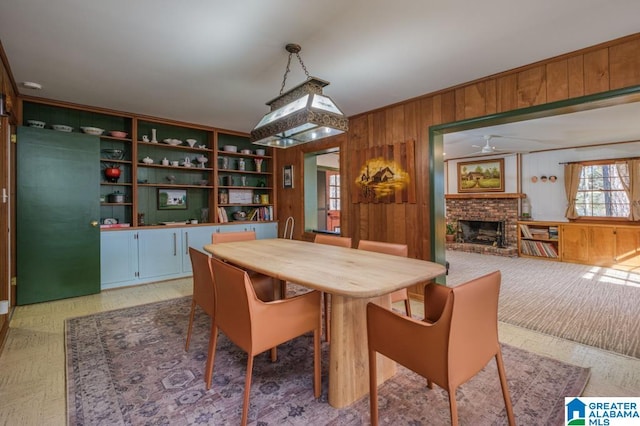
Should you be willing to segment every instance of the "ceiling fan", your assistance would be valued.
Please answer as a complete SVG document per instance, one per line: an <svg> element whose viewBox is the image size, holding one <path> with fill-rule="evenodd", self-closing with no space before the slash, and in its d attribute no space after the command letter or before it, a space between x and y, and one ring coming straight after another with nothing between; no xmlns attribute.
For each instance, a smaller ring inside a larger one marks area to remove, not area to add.
<svg viewBox="0 0 640 426"><path fill-rule="evenodd" d="M469 155L484 154L491 154L499 152L504 151L504 150L491 145L490 146L490 142L493 137L492 135L484 135L483 137L485 141L485 145L484 146L478 145L472 145L472 147L476 148L480 148L480 150L472 153Z"/></svg>

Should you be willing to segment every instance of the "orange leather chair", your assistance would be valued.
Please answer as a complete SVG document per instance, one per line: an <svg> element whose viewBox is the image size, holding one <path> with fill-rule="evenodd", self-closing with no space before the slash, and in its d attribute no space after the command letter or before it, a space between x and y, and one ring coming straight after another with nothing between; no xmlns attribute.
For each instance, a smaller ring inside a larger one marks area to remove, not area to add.
<svg viewBox="0 0 640 426"><path fill-rule="evenodd" d="M210 267L209 260L210 256L190 246L189 251L193 274L193 291L190 315L185 348L187 352L189 348L196 305L201 307L206 314L213 320L214 314L214 286L212 273Z"/></svg>
<svg viewBox="0 0 640 426"><path fill-rule="evenodd" d="M351 248L352 244L352 240L350 237L346 237L322 234L316 234L314 239L314 243L337 246L342 247ZM330 329L329 294L323 292L324 304L324 311L325 333L325 339L328 343L330 340Z"/></svg>
<svg viewBox="0 0 640 426"><path fill-rule="evenodd" d="M249 274L255 290L259 298L264 301L270 301L275 300L275 280L270 276L253 271L247 271ZM212 244L216 244L230 242L256 240L256 235L255 231L238 231L240 232L212 233Z"/></svg>
<svg viewBox="0 0 640 426"><path fill-rule="evenodd" d="M359 240L358 249L405 257L408 257L408 246L405 244L399 244L366 240ZM407 316L412 317L410 300L407 288L394 291L391 295L391 302L393 303L401 301L404 301L405 308Z"/></svg>
<svg viewBox="0 0 640 426"><path fill-rule="evenodd" d="M208 368L213 369L218 329L248 354L241 425L247 424L253 361L255 356L276 346L313 330L314 340L314 396L319 399L321 393L320 356L321 312L320 308L321 296L319 292L313 291L291 298L269 302L263 302L257 298L248 274L243 270L215 258L211 258L215 284L216 301L224 301L224 303L216 303L216 314L214 318L210 343L213 355Z"/></svg>
<svg viewBox="0 0 640 426"><path fill-rule="evenodd" d="M390 311L372 303L367 304L367 316L370 380L370 399L371 421L373 425L378 425L378 411L376 365L376 352L396 361L427 379L429 389L435 383L448 391L452 425L459 425L455 395L456 389L483 369L491 358L495 356L509 424L515 426L515 421L498 337L497 322L497 313L501 274L497 271L452 288L430 283L425 287L425 322L419 321Z"/></svg>

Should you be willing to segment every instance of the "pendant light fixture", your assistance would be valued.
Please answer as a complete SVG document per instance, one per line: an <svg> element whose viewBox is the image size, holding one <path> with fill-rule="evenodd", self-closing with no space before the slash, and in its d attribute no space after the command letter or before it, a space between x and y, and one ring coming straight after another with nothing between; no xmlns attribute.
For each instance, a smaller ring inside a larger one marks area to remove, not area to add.
<svg viewBox="0 0 640 426"><path fill-rule="evenodd" d="M310 76L299 54L301 47L296 44L286 44L286 50L289 54L288 60L279 96L265 104L270 107L270 112L265 115L251 132L251 143L272 147L285 148L339 134L348 131L348 119L330 98L323 94L322 90L329 82ZM283 93L290 67L291 57L295 54L307 77L306 81Z"/></svg>

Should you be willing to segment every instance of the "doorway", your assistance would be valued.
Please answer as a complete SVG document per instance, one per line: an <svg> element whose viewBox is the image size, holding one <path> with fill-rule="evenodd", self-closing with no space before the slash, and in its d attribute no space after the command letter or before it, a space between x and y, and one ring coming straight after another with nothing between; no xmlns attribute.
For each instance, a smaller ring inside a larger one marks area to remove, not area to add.
<svg viewBox="0 0 640 426"><path fill-rule="evenodd" d="M340 165L339 149L334 149L329 152L325 151L315 152L305 154L305 171L304 175L305 195L305 230L309 232L335 234L340 235Z"/></svg>

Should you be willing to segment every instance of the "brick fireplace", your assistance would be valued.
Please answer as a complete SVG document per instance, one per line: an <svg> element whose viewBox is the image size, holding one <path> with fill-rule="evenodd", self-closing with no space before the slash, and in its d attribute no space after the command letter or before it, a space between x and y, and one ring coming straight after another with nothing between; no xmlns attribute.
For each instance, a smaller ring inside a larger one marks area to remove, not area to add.
<svg viewBox="0 0 640 426"><path fill-rule="evenodd" d="M445 195L446 203L446 219L449 223L454 222L465 221L465 230L469 223L495 223L500 239L489 244L485 242L463 242L463 231L462 226L458 226L458 234L455 242L446 244L447 249L505 256L517 256L517 225L519 200L525 194L513 193L483 193L479 194L449 194ZM464 240L469 241L465 236Z"/></svg>

